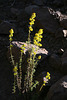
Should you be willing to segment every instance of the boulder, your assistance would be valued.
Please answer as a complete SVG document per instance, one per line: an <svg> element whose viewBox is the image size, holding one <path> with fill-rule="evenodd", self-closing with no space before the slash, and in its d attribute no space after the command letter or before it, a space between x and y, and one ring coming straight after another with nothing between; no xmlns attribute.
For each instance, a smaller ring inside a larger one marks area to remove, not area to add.
<svg viewBox="0 0 67 100"><path fill-rule="evenodd" d="M33 0L33 4L35 4L39 6L43 5L43 0Z"/></svg>
<svg viewBox="0 0 67 100"><path fill-rule="evenodd" d="M7 21L3 21L0 25L0 34L9 34L9 30L12 29L14 29L15 34L17 32L14 24L11 24L11 23Z"/></svg>
<svg viewBox="0 0 67 100"><path fill-rule="evenodd" d="M37 26L35 27L42 28L43 28L45 32L52 33L54 36L56 32L56 31L60 26L55 16L55 19L54 17L50 12L50 8L44 7L46 8L33 8L33 13L34 11L37 15L35 25Z"/></svg>
<svg viewBox="0 0 67 100"><path fill-rule="evenodd" d="M67 100L67 75L65 76L59 80L54 84L50 87L49 92L47 94L46 100Z"/></svg>
<svg viewBox="0 0 67 100"><path fill-rule="evenodd" d="M31 15L33 11L31 10L34 8L40 8L36 5L32 5L25 7L25 12L30 15Z"/></svg>
<svg viewBox="0 0 67 100"><path fill-rule="evenodd" d="M58 2L58 0L54 0L53 2L54 6L59 7L63 6L63 0L59 0Z"/></svg>
<svg viewBox="0 0 67 100"><path fill-rule="evenodd" d="M11 7L13 8L11 8L11 13L17 16L18 15L20 14L20 10L16 8Z"/></svg>
<svg viewBox="0 0 67 100"><path fill-rule="evenodd" d="M56 54L52 54L49 58L49 62L50 66L56 70L59 70L60 72L62 63L61 61L61 58Z"/></svg>
<svg viewBox="0 0 67 100"><path fill-rule="evenodd" d="M64 4L64 6L67 6L67 0L63 0Z"/></svg>
<svg viewBox="0 0 67 100"><path fill-rule="evenodd" d="M66 49L61 58L62 64L62 71L64 74L67 73L67 49Z"/></svg>
<svg viewBox="0 0 67 100"><path fill-rule="evenodd" d="M65 15L61 14L60 19L60 24L63 28L67 29L67 15Z"/></svg>

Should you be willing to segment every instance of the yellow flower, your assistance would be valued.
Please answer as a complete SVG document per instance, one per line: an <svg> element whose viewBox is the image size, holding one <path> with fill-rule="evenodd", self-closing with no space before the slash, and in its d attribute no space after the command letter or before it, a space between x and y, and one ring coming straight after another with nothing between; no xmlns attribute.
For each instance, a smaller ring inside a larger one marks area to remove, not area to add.
<svg viewBox="0 0 67 100"><path fill-rule="evenodd" d="M13 47L13 45L10 45L10 47Z"/></svg>
<svg viewBox="0 0 67 100"><path fill-rule="evenodd" d="M14 75L15 77L17 74L17 72L15 72Z"/></svg>
<svg viewBox="0 0 67 100"><path fill-rule="evenodd" d="M41 56L38 56L38 59L41 59Z"/></svg>
<svg viewBox="0 0 67 100"><path fill-rule="evenodd" d="M36 20L32 18L28 19L31 21L35 21Z"/></svg>
<svg viewBox="0 0 67 100"><path fill-rule="evenodd" d="M38 41L41 41L40 37Z"/></svg>
<svg viewBox="0 0 67 100"><path fill-rule="evenodd" d="M43 29L39 29L38 33L41 34L43 33Z"/></svg>
<svg viewBox="0 0 67 100"><path fill-rule="evenodd" d="M32 52L34 53L35 56L36 54L36 52Z"/></svg>
<svg viewBox="0 0 67 100"><path fill-rule="evenodd" d="M49 71L48 73L47 71L47 75L50 75Z"/></svg>
<svg viewBox="0 0 67 100"><path fill-rule="evenodd" d="M35 20L36 19L32 19L33 23Z"/></svg>
<svg viewBox="0 0 67 100"><path fill-rule="evenodd" d="M50 76L47 78L50 79Z"/></svg>
<svg viewBox="0 0 67 100"><path fill-rule="evenodd" d="M11 33L9 34L13 34L14 32L12 28L9 32Z"/></svg>
<svg viewBox="0 0 67 100"><path fill-rule="evenodd" d="M32 21L32 18L28 19L31 21Z"/></svg>
<svg viewBox="0 0 67 100"><path fill-rule="evenodd" d="M39 37L39 34L37 33L36 32L35 36Z"/></svg>
<svg viewBox="0 0 67 100"><path fill-rule="evenodd" d="M34 44L38 46L38 44L36 40L34 40Z"/></svg>
<svg viewBox="0 0 67 100"><path fill-rule="evenodd" d="M40 48L42 45L40 42L39 44Z"/></svg>
<svg viewBox="0 0 67 100"><path fill-rule="evenodd" d="M14 67L13 70L15 72L17 72L18 68L17 70L17 67Z"/></svg>
<svg viewBox="0 0 67 100"><path fill-rule="evenodd" d="M42 85L45 86L45 83Z"/></svg>
<svg viewBox="0 0 67 100"><path fill-rule="evenodd" d="M24 50L19 50L23 53L24 53Z"/></svg>
<svg viewBox="0 0 67 100"><path fill-rule="evenodd" d="M14 39L11 38L8 40L12 41Z"/></svg>
<svg viewBox="0 0 67 100"><path fill-rule="evenodd" d="M33 31L33 29L30 25L29 27L29 30L32 31Z"/></svg>
<svg viewBox="0 0 67 100"><path fill-rule="evenodd" d="M48 79L50 79L50 73L48 71L46 77Z"/></svg>
<svg viewBox="0 0 67 100"><path fill-rule="evenodd" d="M32 14L31 18L35 18L36 17L36 13L32 13Z"/></svg>
<svg viewBox="0 0 67 100"><path fill-rule="evenodd" d="M10 38L13 36L9 35Z"/></svg>
<svg viewBox="0 0 67 100"><path fill-rule="evenodd" d="M45 79L43 82L46 83Z"/></svg>
<svg viewBox="0 0 67 100"><path fill-rule="evenodd" d="M34 21L29 22L30 25L33 25L34 23Z"/></svg>
<svg viewBox="0 0 67 100"><path fill-rule="evenodd" d="M43 36L41 35L39 35L39 38L43 38Z"/></svg>

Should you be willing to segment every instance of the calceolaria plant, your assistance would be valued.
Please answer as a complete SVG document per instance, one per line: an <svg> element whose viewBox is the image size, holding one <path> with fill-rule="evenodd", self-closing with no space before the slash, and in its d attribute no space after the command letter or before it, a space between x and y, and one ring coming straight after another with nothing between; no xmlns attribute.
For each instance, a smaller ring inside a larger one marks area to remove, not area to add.
<svg viewBox="0 0 67 100"><path fill-rule="evenodd" d="M12 28L9 32L10 32L9 38L10 44L10 56L13 67L14 81L13 89L13 93L17 92L16 91L16 85L20 91L21 89L22 91L23 92L28 92L34 90L32 89L37 87L35 86L39 84L40 83L36 80L34 80L34 74L36 70L36 65L37 67L38 62L41 58L41 56L40 54L37 58L36 56L38 49L38 48L42 46L41 42L40 44L42 37L43 39L42 33L43 35L43 29L39 29L38 33L36 33L33 39L33 44L31 48L30 47L31 43L31 39L30 35L33 30L33 25L35 21L36 13L32 13L32 15L29 20L30 21L29 24L29 28L28 41L26 42L28 46L28 50L29 56L27 59L27 64L28 62L27 66L27 70L25 76L24 83L23 81L24 86L23 89L21 85L22 83L22 74L23 76L22 69L22 59L23 61L22 57L24 53L25 47L25 45L22 45L21 48L20 53L21 53L19 61L18 60L19 63L16 62L16 64L13 58L12 51L12 46L13 48L12 42L13 38L12 40L13 36L13 34L14 32ZM45 84L46 83L44 80L45 83L43 83L42 88L41 86L40 91ZM46 78L48 79L50 75L48 75L48 72ZM36 45L36 48L33 46Z"/></svg>

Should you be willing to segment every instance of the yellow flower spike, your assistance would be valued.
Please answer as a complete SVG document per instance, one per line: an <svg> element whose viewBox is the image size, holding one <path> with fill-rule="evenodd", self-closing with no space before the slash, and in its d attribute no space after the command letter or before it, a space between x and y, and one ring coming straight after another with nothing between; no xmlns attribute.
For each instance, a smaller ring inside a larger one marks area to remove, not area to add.
<svg viewBox="0 0 67 100"><path fill-rule="evenodd" d="M41 59L41 56L38 56L38 59Z"/></svg>
<svg viewBox="0 0 67 100"><path fill-rule="evenodd" d="M9 32L11 33L9 34L13 34L14 32L12 28Z"/></svg>

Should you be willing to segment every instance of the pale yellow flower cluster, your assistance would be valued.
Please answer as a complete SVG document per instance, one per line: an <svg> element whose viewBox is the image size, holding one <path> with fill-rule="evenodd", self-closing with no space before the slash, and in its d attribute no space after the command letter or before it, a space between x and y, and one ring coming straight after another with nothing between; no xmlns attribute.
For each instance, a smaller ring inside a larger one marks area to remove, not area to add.
<svg viewBox="0 0 67 100"><path fill-rule="evenodd" d="M14 73L14 77L15 76L17 75L17 71L18 69L16 65L13 69Z"/></svg>
<svg viewBox="0 0 67 100"><path fill-rule="evenodd" d="M21 50L20 50L23 54L25 49L25 45L24 43L21 47Z"/></svg>
<svg viewBox="0 0 67 100"><path fill-rule="evenodd" d="M50 74L51 73L47 72L46 79L50 80L48 79L50 79ZM44 87L46 82L46 81L44 79L43 84Z"/></svg>
<svg viewBox="0 0 67 100"><path fill-rule="evenodd" d="M48 81L50 79L50 73L48 71L46 77L43 78L43 83L40 89L40 91L42 90L43 86L45 86L45 85ZM45 78L47 78L45 79ZM46 80L47 79L47 80Z"/></svg>
<svg viewBox="0 0 67 100"><path fill-rule="evenodd" d="M12 28L9 32L10 32L9 38L10 42L14 39L12 39L13 35L14 32Z"/></svg>
<svg viewBox="0 0 67 100"><path fill-rule="evenodd" d="M35 20L36 14L37 13L32 13L32 15L30 19L28 20L30 20L29 25L29 31L33 31L32 25L33 25Z"/></svg>
<svg viewBox="0 0 67 100"><path fill-rule="evenodd" d="M38 55L38 59L41 59L41 54L39 57Z"/></svg>
<svg viewBox="0 0 67 100"><path fill-rule="evenodd" d="M38 33L35 34L33 41L34 44L40 47L42 46L42 44L38 42L41 42L41 38L43 38L42 33L43 35L43 29L39 29Z"/></svg>

